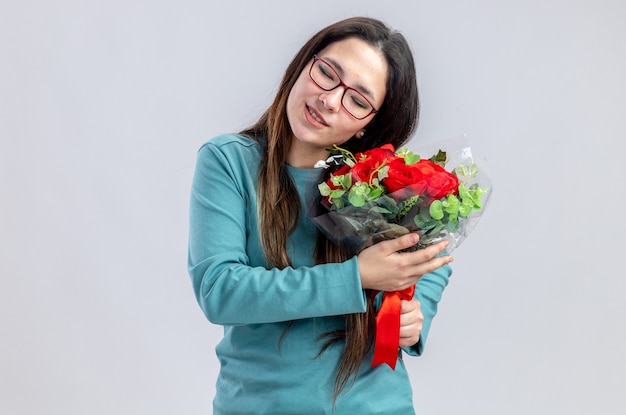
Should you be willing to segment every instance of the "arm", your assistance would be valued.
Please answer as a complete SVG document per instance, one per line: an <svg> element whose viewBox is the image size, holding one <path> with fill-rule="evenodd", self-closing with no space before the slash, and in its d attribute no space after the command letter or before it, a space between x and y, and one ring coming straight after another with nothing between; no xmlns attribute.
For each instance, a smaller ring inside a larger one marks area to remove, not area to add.
<svg viewBox="0 0 626 415"><path fill-rule="evenodd" d="M417 282L414 297L419 303L423 317L423 321L421 331L419 335L419 341L415 344L409 347L403 347L403 349L408 355L418 356L422 354L431 324L437 312L438 304L442 297L443 292L448 283L452 270L449 265L445 265L440 268L430 273L425 275Z"/></svg>
<svg viewBox="0 0 626 415"><path fill-rule="evenodd" d="M191 193L188 267L197 301L208 319L213 323L227 325L267 323L333 315L365 312L365 304L356 257L343 263L318 265L310 267L275 269L266 269L263 265L263 256L257 239L255 183L256 168L250 168L251 163L256 165L257 159L249 157L250 150L239 142L219 145L208 143L201 148L198 155Z"/></svg>

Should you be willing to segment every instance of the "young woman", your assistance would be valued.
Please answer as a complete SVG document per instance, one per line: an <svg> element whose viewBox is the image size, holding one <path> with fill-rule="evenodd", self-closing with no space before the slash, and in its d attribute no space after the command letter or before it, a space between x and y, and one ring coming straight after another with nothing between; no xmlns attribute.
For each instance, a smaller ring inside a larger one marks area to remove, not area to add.
<svg viewBox="0 0 626 415"><path fill-rule="evenodd" d="M214 414L412 414L413 410L411 388L400 352L395 370L384 364L371 369L375 304L370 296L371 290L394 291L416 285L415 299L402 303L400 341L404 354L419 355L451 272L445 242L414 252L397 252L416 244L418 237L412 234L373 245L351 258L323 237L306 214L308 200L316 193L321 171L312 168L317 161L329 157L325 149L335 143L356 153L390 142L397 147L404 143L416 127L419 106L413 57L404 37L373 18L351 18L331 25L313 36L299 51L287 69L274 102L256 124L241 133L216 137L200 148L192 188L190 222L189 270L199 305L210 322L224 326L224 337L216 349L221 366L214 402Z"/></svg>

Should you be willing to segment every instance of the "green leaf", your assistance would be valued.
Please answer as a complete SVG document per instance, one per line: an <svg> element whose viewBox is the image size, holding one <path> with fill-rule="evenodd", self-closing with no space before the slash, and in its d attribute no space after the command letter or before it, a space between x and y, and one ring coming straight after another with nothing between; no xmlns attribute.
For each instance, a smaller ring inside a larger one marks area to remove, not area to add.
<svg viewBox="0 0 626 415"><path fill-rule="evenodd" d="M429 235L438 235L445 227L445 225L441 224L439 224L425 234Z"/></svg>
<svg viewBox="0 0 626 415"><path fill-rule="evenodd" d="M472 178L477 176L479 172L479 169L477 165L475 164L471 164L470 167L470 177L472 177Z"/></svg>
<svg viewBox="0 0 626 415"><path fill-rule="evenodd" d="M469 173L469 169L467 165L463 164L461 164L454 169L454 173L460 178L464 179L464 181L468 179Z"/></svg>
<svg viewBox="0 0 626 415"><path fill-rule="evenodd" d="M406 147L402 148L396 152L396 155L403 158L406 165L411 165L416 163L422 158L417 154L416 154L411 151Z"/></svg>
<svg viewBox="0 0 626 415"><path fill-rule="evenodd" d="M376 180L383 180L388 177L388 174L389 166L385 165L378 170L378 179Z"/></svg>
<svg viewBox="0 0 626 415"><path fill-rule="evenodd" d="M371 190L368 184L361 182L356 182L350 189L348 197L349 202L353 205L358 207L363 206L368 199L369 199L369 195Z"/></svg>
<svg viewBox="0 0 626 415"><path fill-rule="evenodd" d="M419 214L414 217L414 222L415 224L419 229L426 230L433 228L437 225L437 221L435 221L427 215L425 214Z"/></svg>
<svg viewBox="0 0 626 415"><path fill-rule="evenodd" d="M351 173L346 173L348 174L343 175L341 180L341 184L340 185L346 189L349 189L352 185L352 180Z"/></svg>
<svg viewBox="0 0 626 415"><path fill-rule="evenodd" d="M365 203L365 199L364 195L357 192L350 192L348 196L348 201L354 206L359 207L364 205Z"/></svg>
<svg viewBox="0 0 626 415"><path fill-rule="evenodd" d="M319 184L318 183L318 188L321 195L322 196L329 196L331 192L331 189L326 182L324 182Z"/></svg>
<svg viewBox="0 0 626 415"><path fill-rule="evenodd" d="M459 217L458 211L456 211L454 212L449 214L448 221L454 223L454 222L458 222L458 215Z"/></svg>
<svg viewBox="0 0 626 415"><path fill-rule="evenodd" d="M377 188L372 189L369 195L369 199L372 200L377 200L383 194L384 190L384 189L380 187L375 187Z"/></svg>
<svg viewBox="0 0 626 415"><path fill-rule="evenodd" d="M392 213L390 210L384 207L380 206L375 206L370 209L371 212L387 215Z"/></svg>
<svg viewBox="0 0 626 415"><path fill-rule="evenodd" d="M372 200L375 200L377 205L385 209L391 213L395 215L398 211L398 204L394 199L384 195L381 195L379 198L375 199L372 196ZM382 189L376 189L371 193L378 193L378 191L382 192Z"/></svg>
<svg viewBox="0 0 626 415"><path fill-rule="evenodd" d="M457 231L459 227L459 223L457 222L448 222L445 227L445 228L448 232L453 233Z"/></svg>
<svg viewBox="0 0 626 415"><path fill-rule="evenodd" d="M452 215L457 213L459 209L460 204L461 204L459 200L455 195L451 194L452 195L448 195L446 199L442 202L442 204L446 212Z"/></svg>
<svg viewBox="0 0 626 415"><path fill-rule="evenodd" d="M474 202L474 206L477 210L482 208L482 202L481 198L488 193L487 189L482 188L477 185L479 184L475 184L470 187L470 192L472 192Z"/></svg>
<svg viewBox="0 0 626 415"><path fill-rule="evenodd" d="M429 208L429 213L432 218L436 220L440 220L444 217L443 206L442 202L438 200L432 202Z"/></svg>
<svg viewBox="0 0 626 415"><path fill-rule="evenodd" d="M400 217L404 217L417 203L421 202L419 195L415 195L400 203L398 216Z"/></svg>
<svg viewBox="0 0 626 415"><path fill-rule="evenodd" d="M407 165L412 165L420 161L421 157L418 155L411 152L408 152L404 157L406 166Z"/></svg>
<svg viewBox="0 0 626 415"><path fill-rule="evenodd" d="M459 212L460 216L465 217L469 216L472 210L473 210L473 206L471 203L464 200L459 209Z"/></svg>
<svg viewBox="0 0 626 415"><path fill-rule="evenodd" d="M459 196L461 199L462 200L470 199L472 198L469 191L468 190L465 186L464 184L460 184L459 187Z"/></svg>
<svg viewBox="0 0 626 415"><path fill-rule="evenodd" d="M463 179L466 183L470 181L477 176L479 172L479 167L475 164L461 164L454 169L454 172L458 177Z"/></svg>
<svg viewBox="0 0 626 415"><path fill-rule="evenodd" d="M346 175L342 175L334 176L336 175L331 175L330 178L331 183L336 187L344 187L345 189L345 186L343 186L343 183Z"/></svg>
<svg viewBox="0 0 626 415"><path fill-rule="evenodd" d="M341 189L334 189L336 190L331 190L330 195L331 199L338 199L340 198L345 194L345 190Z"/></svg>
<svg viewBox="0 0 626 415"><path fill-rule="evenodd" d="M445 167L445 166L447 162L447 155L445 151L439 150L437 154L428 159L432 162L441 166L441 167Z"/></svg>

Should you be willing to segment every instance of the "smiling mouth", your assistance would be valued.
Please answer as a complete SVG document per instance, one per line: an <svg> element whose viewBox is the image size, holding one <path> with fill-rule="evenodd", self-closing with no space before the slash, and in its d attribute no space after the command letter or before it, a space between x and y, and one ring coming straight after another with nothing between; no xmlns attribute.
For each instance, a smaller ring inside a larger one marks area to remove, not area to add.
<svg viewBox="0 0 626 415"><path fill-rule="evenodd" d="M317 115L317 114L311 107L307 106L306 108L308 112L314 120L315 120L321 124L325 125L326 126L328 125L324 120Z"/></svg>

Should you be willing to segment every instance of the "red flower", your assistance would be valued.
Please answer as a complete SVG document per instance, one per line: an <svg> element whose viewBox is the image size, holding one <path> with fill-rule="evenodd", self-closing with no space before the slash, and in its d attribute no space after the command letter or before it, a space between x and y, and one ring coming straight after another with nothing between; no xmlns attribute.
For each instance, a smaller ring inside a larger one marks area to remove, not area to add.
<svg viewBox="0 0 626 415"><path fill-rule="evenodd" d="M421 195L424 191L426 187L426 178L422 171L414 165L406 165L404 158L397 158L389 163L388 175L382 182L387 189L389 193L393 193L403 189L406 190L399 198L409 197L411 195ZM406 192L409 196L404 195ZM396 193L395 198L398 198Z"/></svg>
<svg viewBox="0 0 626 415"><path fill-rule="evenodd" d="M457 176L447 171L442 167L434 163L429 160L423 159L416 163L411 165L406 165L403 158L397 158L389 163L388 177L383 180L383 184L387 189L389 193L395 193L394 198L404 198L410 195L419 195L426 194L430 200L437 200L442 198L451 193L456 194L458 193L459 182ZM398 192L403 189L405 192Z"/></svg>
<svg viewBox="0 0 626 415"><path fill-rule="evenodd" d="M427 184L427 193L434 201L442 198L449 194L458 194L459 181L457 176L447 171L441 166L430 161L430 160L423 159L413 165L417 168L424 174Z"/></svg>
<svg viewBox="0 0 626 415"><path fill-rule="evenodd" d="M372 178L377 177L377 174L372 177L372 173L381 168L386 163L397 158L394 152L394 147L390 144L385 144L385 145L361 153L357 153L356 156L357 163L351 169L353 180L354 181L370 182Z"/></svg>

